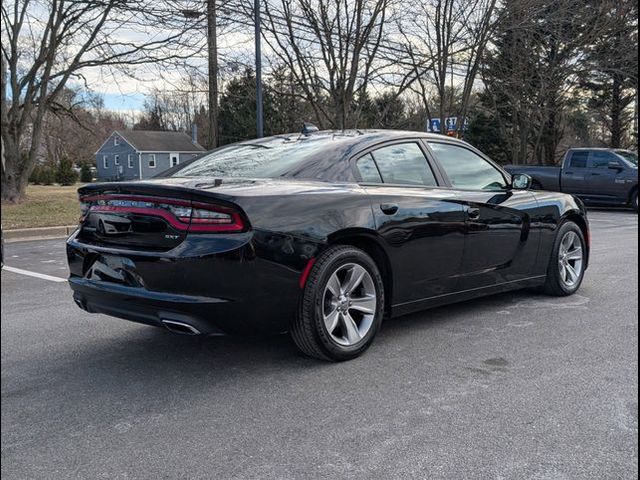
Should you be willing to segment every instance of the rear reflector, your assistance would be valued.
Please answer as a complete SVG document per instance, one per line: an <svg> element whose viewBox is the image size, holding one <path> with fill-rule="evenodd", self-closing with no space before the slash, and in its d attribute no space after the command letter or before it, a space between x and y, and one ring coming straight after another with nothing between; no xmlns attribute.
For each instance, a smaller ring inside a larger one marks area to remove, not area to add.
<svg viewBox="0 0 640 480"><path fill-rule="evenodd" d="M315 258L311 258L307 263L307 264L304 269L299 280L299 286L302 290L305 286L307 281L313 267L315 263Z"/></svg>
<svg viewBox="0 0 640 480"><path fill-rule="evenodd" d="M97 195L80 197L81 221L91 212L124 213L162 218L173 227L178 230L189 232L209 233L240 232L245 230L245 223L239 212L232 208L216 204L202 203L159 197L147 197L131 195Z"/></svg>

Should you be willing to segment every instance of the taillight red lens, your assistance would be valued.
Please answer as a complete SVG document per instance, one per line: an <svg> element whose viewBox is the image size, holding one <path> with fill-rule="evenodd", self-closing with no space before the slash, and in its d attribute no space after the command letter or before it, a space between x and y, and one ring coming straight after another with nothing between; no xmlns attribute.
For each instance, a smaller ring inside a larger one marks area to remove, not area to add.
<svg viewBox="0 0 640 480"><path fill-rule="evenodd" d="M240 213L232 208L225 206L171 199L130 195L98 195L80 197L82 221L90 211L120 213L130 213L164 218L172 227L182 231L203 233L239 232L245 230L245 224Z"/></svg>
<svg viewBox="0 0 640 480"><path fill-rule="evenodd" d="M238 212L232 209L225 207L199 203L194 203L192 210L189 231L198 232L236 232L243 231L245 226L241 216Z"/></svg>

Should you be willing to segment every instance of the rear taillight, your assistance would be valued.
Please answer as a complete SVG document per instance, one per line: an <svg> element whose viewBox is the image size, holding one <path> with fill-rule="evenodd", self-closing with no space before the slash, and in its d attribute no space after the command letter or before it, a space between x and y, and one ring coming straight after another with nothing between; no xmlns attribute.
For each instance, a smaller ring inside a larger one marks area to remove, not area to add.
<svg viewBox="0 0 640 480"><path fill-rule="evenodd" d="M194 203L191 214L191 219L189 231L198 232L236 232L243 231L245 227L244 223L240 214L232 209L225 207L199 203Z"/></svg>
<svg viewBox="0 0 640 480"><path fill-rule="evenodd" d="M240 232L245 230L245 223L240 213L231 207L206 203L197 203L188 201L154 197L146 197L131 195L98 195L80 197L81 222L89 212L122 213L136 214L163 218L173 227L182 231L204 233Z"/></svg>

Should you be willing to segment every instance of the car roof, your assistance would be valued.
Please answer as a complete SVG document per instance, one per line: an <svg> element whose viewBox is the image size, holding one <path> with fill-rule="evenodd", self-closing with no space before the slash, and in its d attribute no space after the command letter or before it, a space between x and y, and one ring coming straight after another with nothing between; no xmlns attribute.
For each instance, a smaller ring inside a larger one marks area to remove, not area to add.
<svg viewBox="0 0 640 480"><path fill-rule="evenodd" d="M428 140L444 140L462 144L466 143L454 138L439 134L416 131L378 129L351 129L349 130L325 130L306 134L300 133L283 134L240 142L240 144L253 145L267 145L277 139L285 139L291 142L305 143L310 142L327 142L327 148L325 153L342 154L349 154L388 141L417 138Z"/></svg>
<svg viewBox="0 0 640 480"><path fill-rule="evenodd" d="M603 147L577 147L573 148L570 148L569 151L621 151L622 149Z"/></svg>

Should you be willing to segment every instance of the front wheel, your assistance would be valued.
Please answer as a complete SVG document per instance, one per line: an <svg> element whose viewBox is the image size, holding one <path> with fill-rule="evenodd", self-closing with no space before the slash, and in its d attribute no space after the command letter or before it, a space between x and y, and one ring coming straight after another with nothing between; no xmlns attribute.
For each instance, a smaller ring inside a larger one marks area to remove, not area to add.
<svg viewBox="0 0 640 480"><path fill-rule="evenodd" d="M545 293L556 296L568 296L577 292L581 285L583 280L586 266L586 243L582 232L578 225L572 222L566 222L560 226L553 249L547 273L546 283L544 287Z"/></svg>
<svg viewBox="0 0 640 480"><path fill-rule="evenodd" d="M638 203L638 190L637 190L632 194L631 199L631 206L635 211L637 214L639 210Z"/></svg>
<svg viewBox="0 0 640 480"><path fill-rule="evenodd" d="M312 269L305 285L298 314L292 325L291 336L297 347L307 355L324 360L341 361L352 359L363 353L371 344L380 327L384 310L384 285L376 264L366 253L359 249L349 246L334 246L325 251L318 259Z"/></svg>

